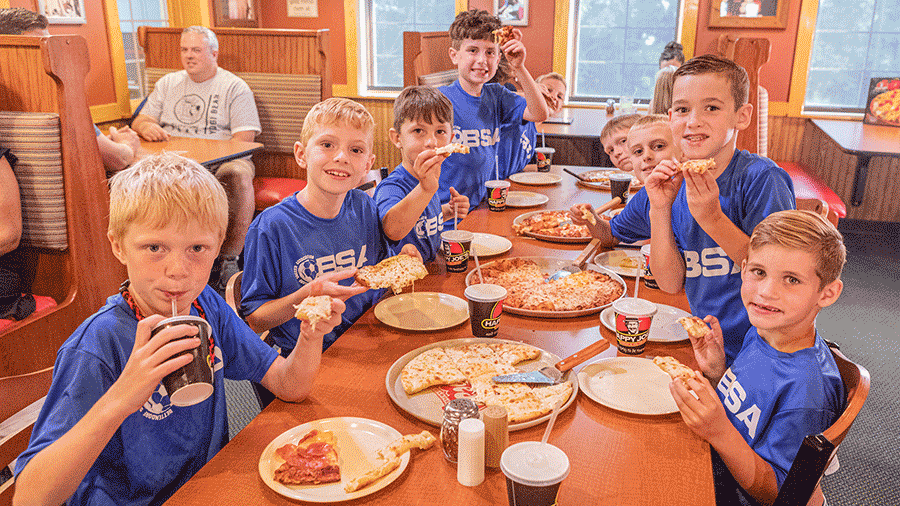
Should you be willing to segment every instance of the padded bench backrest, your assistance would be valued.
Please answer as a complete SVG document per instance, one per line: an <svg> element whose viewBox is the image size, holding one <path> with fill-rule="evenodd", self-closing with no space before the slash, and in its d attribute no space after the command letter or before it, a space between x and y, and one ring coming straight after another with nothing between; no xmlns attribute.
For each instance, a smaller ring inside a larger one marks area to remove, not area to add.
<svg viewBox="0 0 900 506"><path fill-rule="evenodd" d="M14 172L19 185L22 207L22 230L21 245L62 251L68 247L59 115L55 113L39 113L0 111L0 140L18 159Z"/></svg>
<svg viewBox="0 0 900 506"><path fill-rule="evenodd" d="M459 74L457 69L450 70L424 75L418 76L418 84L434 87L449 85L453 83L457 79Z"/></svg>

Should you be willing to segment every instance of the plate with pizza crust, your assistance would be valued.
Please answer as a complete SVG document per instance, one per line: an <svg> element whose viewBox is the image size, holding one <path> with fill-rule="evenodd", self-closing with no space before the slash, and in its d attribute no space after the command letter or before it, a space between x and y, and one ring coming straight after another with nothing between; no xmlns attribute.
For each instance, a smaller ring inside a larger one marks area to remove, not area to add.
<svg viewBox="0 0 900 506"><path fill-rule="evenodd" d="M478 343L489 344L506 343L515 345L524 344L516 341L494 338L476 338L454 339L432 343L413 350L397 359L388 370L385 382L388 394L397 407L418 419L433 426L440 427L443 417L443 406L453 398L474 396L474 392L468 383L460 383L452 385L433 386L411 395L406 393L401 380L401 372L409 362L423 353L434 348L447 348ZM555 364L561 359L556 355L541 349L541 356L536 359L523 362L513 366L521 372L531 372L546 366ZM563 381L571 383L572 391L560 410L564 410L573 404L578 392L578 381L574 372L570 370L563 375ZM535 426L548 421L552 413L548 412L533 419L508 425L511 432Z"/></svg>
<svg viewBox="0 0 900 506"><path fill-rule="evenodd" d="M677 323L678 318L692 316L688 312L678 308L662 304L656 304L657 308L657 312L654 316L652 321L648 340L654 342L677 342L690 339L689 338L683 327ZM607 328L615 332L614 312L610 306L601 312L600 319L601 323Z"/></svg>
<svg viewBox="0 0 900 506"><path fill-rule="evenodd" d="M577 236L569 236L551 235L547 233L527 231L523 235L530 237L551 242L564 243L587 243L591 241L592 237L586 226L581 225L579 229L584 231ZM557 213L565 213L568 218L567 222L571 222L571 216L568 210L543 210L541 211L535 211L524 213L516 217L513 222L513 230L518 230L526 220L538 214L545 213L549 213L554 216Z"/></svg>
<svg viewBox="0 0 900 506"><path fill-rule="evenodd" d="M606 190L610 190L609 175L613 173L623 173L631 175L632 179L630 187L630 192L635 192L644 185L632 172L620 171L613 168L608 169L596 169L583 172L579 174L583 179L578 179L577 184L593 189Z"/></svg>
<svg viewBox="0 0 900 506"><path fill-rule="evenodd" d="M532 207L544 204L549 201L549 197L546 195L534 192L524 191L509 191L507 197L506 205L510 207Z"/></svg>
<svg viewBox="0 0 900 506"><path fill-rule="evenodd" d="M640 250L623 249L615 249L596 255L591 261L593 264L604 267L622 276L635 277L643 262L642 254Z"/></svg>
<svg viewBox="0 0 900 506"><path fill-rule="evenodd" d="M478 257L485 257L498 255L506 252L510 250L512 246L511 241L504 237L494 234L474 232L474 236L471 247Z"/></svg>
<svg viewBox="0 0 900 506"><path fill-rule="evenodd" d="M601 359L585 366L578 373L579 384L584 394L597 403L622 412L641 415L665 415L679 412L678 408L669 390L671 379L669 375L647 358L622 356Z"/></svg>
<svg viewBox="0 0 900 506"><path fill-rule="evenodd" d="M585 316L597 313L612 305L612 300L608 304L574 310L559 310L561 311L528 309L513 306L508 303L504 303L503 312L525 316L541 318L569 318ZM565 267L572 265L572 260L557 258L535 257L516 257L516 259L529 260L537 264L540 271L546 276L552 275ZM622 287L622 293L618 298L624 297L626 290L626 285L622 277L606 268L591 264L587 264L585 269L605 274ZM467 286L478 280L478 275L476 269L472 269L467 275L465 281ZM482 264L482 269L494 266L499 261L492 261Z"/></svg>
<svg viewBox="0 0 900 506"><path fill-rule="evenodd" d="M308 422L288 430L278 436L263 450L259 462L258 469L263 482L275 492L290 499L321 503L345 501L369 495L387 486L403 473L409 464L410 456L409 452L403 453L399 467L374 483L357 491L349 493L345 492L342 484L364 473L379 463L376 452L402 436L397 430L381 422L369 419L350 417L337 417ZM286 485L274 480L274 472L284 461L277 454L275 450L289 443L295 444L312 429L332 431L337 439L337 448L341 478L341 482L312 485Z"/></svg>
<svg viewBox="0 0 900 506"><path fill-rule="evenodd" d="M551 185L559 183L563 178L558 174L546 172L518 172L509 176L509 180L518 184L539 186L544 185Z"/></svg>
<svg viewBox="0 0 900 506"><path fill-rule="evenodd" d="M448 294L433 292L414 292L412 293L403 293L385 298L375 306L374 313L377 319L385 324L402 330L423 331L429 331L440 330L453 327L468 320L468 303L461 298Z"/></svg>

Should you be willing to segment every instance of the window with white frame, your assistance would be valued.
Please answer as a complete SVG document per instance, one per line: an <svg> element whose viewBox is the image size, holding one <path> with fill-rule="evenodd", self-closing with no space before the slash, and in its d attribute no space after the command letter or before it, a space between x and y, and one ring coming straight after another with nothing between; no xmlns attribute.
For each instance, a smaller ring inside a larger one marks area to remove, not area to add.
<svg viewBox="0 0 900 506"><path fill-rule="evenodd" d="M808 112L862 112L865 106L871 77L900 77L900 24L895 16L900 8L900 0L819 0L818 10L813 45L810 56L804 110Z"/></svg>
<svg viewBox="0 0 900 506"><path fill-rule="evenodd" d="M145 67L143 50L139 45L137 39L137 26L168 27L168 13L166 0L117 0L120 29L122 33L129 92L131 99L140 99L149 94L145 88L144 71Z"/></svg>
<svg viewBox="0 0 900 506"><path fill-rule="evenodd" d="M366 21L364 29L366 34L365 47L367 55L367 85L370 90L399 91L403 86L403 31L416 31L423 32L448 30L455 17L455 2L447 0L365 0Z"/></svg>
<svg viewBox="0 0 900 506"><path fill-rule="evenodd" d="M570 87L572 99L586 101L603 101L628 95L645 104L652 97L660 55L668 42L676 40L681 6L679 0L571 0L571 6L575 15L574 45L572 81Z"/></svg>

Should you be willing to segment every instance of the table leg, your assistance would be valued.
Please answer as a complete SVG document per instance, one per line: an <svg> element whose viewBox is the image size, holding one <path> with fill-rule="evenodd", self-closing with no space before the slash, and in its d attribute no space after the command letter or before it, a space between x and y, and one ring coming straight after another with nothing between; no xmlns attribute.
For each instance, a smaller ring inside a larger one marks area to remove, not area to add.
<svg viewBox="0 0 900 506"><path fill-rule="evenodd" d="M851 202L852 207L858 207L862 204L862 200L865 190L869 161L871 156L867 154L859 153L857 156L857 163L854 178Z"/></svg>

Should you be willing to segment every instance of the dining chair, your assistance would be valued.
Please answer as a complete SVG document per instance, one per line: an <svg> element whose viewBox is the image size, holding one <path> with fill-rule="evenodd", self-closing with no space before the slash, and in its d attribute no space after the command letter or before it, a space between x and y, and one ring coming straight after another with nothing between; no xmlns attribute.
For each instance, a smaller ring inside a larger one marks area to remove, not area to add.
<svg viewBox="0 0 900 506"><path fill-rule="evenodd" d="M35 372L0 378L0 399L4 399L0 406L0 467L8 466L27 448L33 427L40 409L41 402L50 388L53 368L51 367ZM0 484L0 506L11 505L14 491L14 478Z"/></svg>
<svg viewBox="0 0 900 506"><path fill-rule="evenodd" d="M838 226L839 218L837 213L831 208L827 202L821 199L813 198L796 198L796 208L799 210L806 210L814 212L826 219L836 227Z"/></svg>
<svg viewBox="0 0 900 506"><path fill-rule="evenodd" d="M773 506L821 506L826 501L819 485L822 478L836 454L837 449L845 438L851 426L862 409L870 389L870 374L864 367L849 360L838 350L831 348L831 352L839 369L847 394L846 407L840 417L829 427L820 434L806 436L794 460Z"/></svg>
<svg viewBox="0 0 900 506"><path fill-rule="evenodd" d="M240 318L244 319L239 310L241 302L241 287L243 271L238 271L228 280L225 290L225 301ZM276 398L274 395L261 385L251 381L251 383L261 410L263 409ZM269 331L267 330L260 334L260 339L268 345L273 346L274 342L269 336Z"/></svg>

